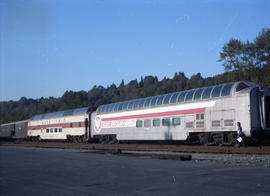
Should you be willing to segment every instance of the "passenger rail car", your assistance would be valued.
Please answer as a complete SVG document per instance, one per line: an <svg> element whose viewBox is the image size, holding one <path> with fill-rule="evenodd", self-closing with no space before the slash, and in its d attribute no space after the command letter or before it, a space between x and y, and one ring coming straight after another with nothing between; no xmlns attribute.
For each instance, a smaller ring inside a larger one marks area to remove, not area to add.
<svg viewBox="0 0 270 196"><path fill-rule="evenodd" d="M91 113L91 137L102 142L114 142L130 140L142 141L188 141L193 143L208 144L233 144L235 141L237 127L236 126L237 122L241 122L243 131L247 137L254 137L259 133L270 134L270 89L261 87L255 83L249 82L235 82L230 83L173 93L150 97L104 105L99 106L96 112Z"/></svg>
<svg viewBox="0 0 270 196"><path fill-rule="evenodd" d="M86 140L89 133L88 122L89 116L88 118L87 108L78 108L80 109L69 110L51 113L36 115L31 118L28 123L28 138L35 140L71 140L77 142L81 142Z"/></svg>

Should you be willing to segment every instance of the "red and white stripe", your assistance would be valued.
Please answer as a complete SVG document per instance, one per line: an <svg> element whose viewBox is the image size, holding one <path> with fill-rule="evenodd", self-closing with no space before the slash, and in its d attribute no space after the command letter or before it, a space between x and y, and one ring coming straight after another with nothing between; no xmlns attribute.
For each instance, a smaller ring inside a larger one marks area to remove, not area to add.
<svg viewBox="0 0 270 196"><path fill-rule="evenodd" d="M112 121L110 122L117 121L125 121L133 119L139 119L157 117L174 116L186 114L192 114L201 113L205 112L206 108L215 106L216 101L208 101L206 102L202 102L185 104L181 104L172 106L168 106L155 108L145 109L130 111L107 114L105 114L97 115L95 121L95 128L98 132L101 128L105 128L101 125L110 124L108 123L103 123L101 122ZM114 124L120 124L124 125L126 123L111 123ZM127 123L131 126L133 124L131 123ZM106 128L110 128L108 127L106 126Z"/></svg>

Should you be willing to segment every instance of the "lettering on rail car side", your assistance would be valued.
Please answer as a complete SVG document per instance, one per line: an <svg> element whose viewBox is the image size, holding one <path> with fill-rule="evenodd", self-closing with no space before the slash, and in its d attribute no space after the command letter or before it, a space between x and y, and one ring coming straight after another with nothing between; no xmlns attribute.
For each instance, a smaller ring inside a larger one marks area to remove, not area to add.
<svg viewBox="0 0 270 196"><path fill-rule="evenodd" d="M103 120L99 117L96 117L95 122L95 128L96 132L98 132L102 129L100 128L111 128L128 127L135 127L136 125L136 119L129 119L119 120L105 121L101 121Z"/></svg>

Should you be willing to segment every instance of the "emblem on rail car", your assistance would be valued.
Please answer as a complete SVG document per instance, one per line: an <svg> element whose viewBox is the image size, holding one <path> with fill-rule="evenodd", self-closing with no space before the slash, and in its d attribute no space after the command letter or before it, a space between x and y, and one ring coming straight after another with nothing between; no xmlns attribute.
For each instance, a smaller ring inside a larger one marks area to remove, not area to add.
<svg viewBox="0 0 270 196"><path fill-rule="evenodd" d="M95 128L96 132L99 132L101 128L101 121L100 117L97 116L95 119Z"/></svg>

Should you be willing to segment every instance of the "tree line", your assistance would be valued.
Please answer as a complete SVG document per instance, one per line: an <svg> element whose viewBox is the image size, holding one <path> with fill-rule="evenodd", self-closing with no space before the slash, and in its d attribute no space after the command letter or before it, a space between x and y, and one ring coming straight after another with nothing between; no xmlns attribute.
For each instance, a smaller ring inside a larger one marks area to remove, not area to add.
<svg viewBox="0 0 270 196"><path fill-rule="evenodd" d="M19 101L6 101L0 102L0 124L28 119L34 115L39 114L83 107L88 107L89 112L94 111L99 105L139 98L174 92L214 85L230 82L248 80L270 88L270 29L263 29L254 40L252 43L248 41L244 42L233 38L227 43L223 47L221 52L219 61L225 69L224 73L211 77L203 78L199 72L189 78L182 72L176 72L172 78L168 78L166 77L160 80L155 76L149 76L141 77L140 80L132 80L126 84L122 81L118 87L114 84L106 87L96 85L88 91L80 91L76 92L72 91L67 91L59 98L52 97L46 98L34 99L22 97Z"/></svg>

